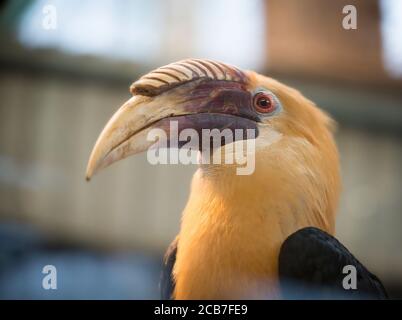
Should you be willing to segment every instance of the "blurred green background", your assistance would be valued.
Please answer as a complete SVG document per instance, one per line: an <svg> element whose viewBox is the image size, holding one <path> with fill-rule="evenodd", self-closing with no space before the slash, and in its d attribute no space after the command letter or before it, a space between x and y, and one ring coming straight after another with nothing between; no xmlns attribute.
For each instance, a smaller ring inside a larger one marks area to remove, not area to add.
<svg viewBox="0 0 402 320"><path fill-rule="evenodd" d="M151 166L144 155L133 157L114 165L87 184L84 179L85 167L94 142L107 120L129 96L128 87L137 78L155 67L188 57L211 58L255 70L294 86L332 115L339 124L336 136L341 155L343 190L338 216L336 237L385 283L391 297L402 298L402 15L402 0L325 1L317 0L194 0L113 1L109 0L14 0L1 2L0 18L0 299L114 298L131 299L158 298L158 281L163 252L179 230L181 212L186 202L194 166ZM42 267L49 264L56 265L58 272L58 290L42 289ZM351 3L357 7L357 29L344 30L342 7Z"/></svg>

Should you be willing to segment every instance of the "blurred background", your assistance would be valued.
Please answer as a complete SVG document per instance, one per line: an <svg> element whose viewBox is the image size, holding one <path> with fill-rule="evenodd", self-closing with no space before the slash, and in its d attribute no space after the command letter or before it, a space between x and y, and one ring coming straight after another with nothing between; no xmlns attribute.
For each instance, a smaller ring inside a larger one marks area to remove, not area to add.
<svg viewBox="0 0 402 320"><path fill-rule="evenodd" d="M392 297L402 299L402 0L303 0L167 0L134 0L130 1L92 0L14 0L0 1L0 299L120 298L125 299L159 298L158 283L163 252L179 230L181 212L186 202L194 166L151 166L143 154L117 163L88 183L84 179L85 167L94 142L107 120L129 96L128 86L141 75L156 67L187 57L212 58L269 75L297 88L331 114L339 123L336 136L341 155L343 182L343 190L337 225L337 236L370 270L381 278ZM58 273L57 290L43 290L42 285L42 268L46 265L55 265ZM344 29L342 8L350 3L357 8L357 29Z"/></svg>

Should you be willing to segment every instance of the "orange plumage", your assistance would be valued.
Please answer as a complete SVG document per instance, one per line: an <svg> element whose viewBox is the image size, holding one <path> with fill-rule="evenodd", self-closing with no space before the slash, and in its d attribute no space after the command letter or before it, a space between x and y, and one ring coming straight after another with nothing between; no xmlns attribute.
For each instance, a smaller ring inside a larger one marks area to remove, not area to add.
<svg viewBox="0 0 402 320"><path fill-rule="evenodd" d="M183 214L181 228L178 238L178 250L174 271L176 286L174 294L176 299L253 298L280 297L277 284L277 265L280 246L290 234L306 226L314 226L333 234L335 227L335 214L339 196L340 183L338 153L331 131L334 125L331 119L297 91L274 80L248 71L251 88L263 86L275 93L282 103L285 112L265 124L280 135L267 145L268 138L257 138L256 159L256 171L250 176L238 176L228 167L213 171L210 175L208 168L201 168L194 174L189 200Z"/></svg>
<svg viewBox="0 0 402 320"><path fill-rule="evenodd" d="M88 166L88 179L98 170L129 155L146 150L145 135L153 128L163 127L167 120L175 119L183 125L215 127L227 120L223 128L237 123L241 127L256 127L259 133L255 141L255 171L250 175L237 175L234 165L202 164L194 175L189 199L183 213L180 232L176 239L177 253L173 270L174 291L172 296L177 299L260 298L277 298L281 295L278 283L278 256L281 245L289 235L304 227L314 226L333 235L335 227L335 214L339 196L340 184L338 152L332 135L333 123L328 116L297 91L272 79L250 71L244 71L225 64L207 60L191 59L178 62L155 70L134 83L131 88L134 96L122 106L105 127L94 148ZM253 103L259 89L267 96L273 94L282 108L274 113L261 114Z"/></svg>

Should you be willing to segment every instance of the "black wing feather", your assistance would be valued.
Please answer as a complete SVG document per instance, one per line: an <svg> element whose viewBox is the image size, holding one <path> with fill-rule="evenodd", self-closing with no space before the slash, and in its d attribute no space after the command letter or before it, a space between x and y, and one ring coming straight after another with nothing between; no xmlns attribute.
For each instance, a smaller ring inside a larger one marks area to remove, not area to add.
<svg viewBox="0 0 402 320"><path fill-rule="evenodd" d="M173 299L172 295L173 295L175 285L172 272L176 260L177 246L177 241L175 239L169 247L165 256L161 276L160 286L161 298L163 300L168 300Z"/></svg>
<svg viewBox="0 0 402 320"><path fill-rule="evenodd" d="M367 270L337 239L322 230L312 227L306 227L294 233L288 237L281 247L279 258L279 275L282 291L284 298L311 298L330 299L334 298L375 299L387 299L387 294L384 287L378 278ZM353 265L356 269L356 289L345 290L343 286L343 280L347 275L342 272L345 265Z"/></svg>

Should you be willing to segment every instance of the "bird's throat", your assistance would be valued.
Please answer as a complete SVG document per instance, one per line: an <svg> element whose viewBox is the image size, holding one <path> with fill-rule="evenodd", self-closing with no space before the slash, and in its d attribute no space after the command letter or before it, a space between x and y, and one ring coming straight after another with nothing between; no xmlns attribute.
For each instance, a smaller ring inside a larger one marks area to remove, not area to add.
<svg viewBox="0 0 402 320"><path fill-rule="evenodd" d="M250 205L254 198L251 194L240 197L233 185L216 184L205 178L198 172L194 177L190 199L184 212L178 243L178 249L174 271L176 283L174 298L179 299L258 299L274 298L278 297L277 280L277 260L280 246L284 238L278 217L274 214L268 216L264 211L264 206ZM216 187L226 189L218 191Z"/></svg>
<svg viewBox="0 0 402 320"><path fill-rule="evenodd" d="M313 146L297 139L292 148L298 152L283 152L284 147L279 145L278 152L272 149L256 158L256 172L251 176L235 176L232 170L206 172L202 169L198 170L194 176L189 200L183 214L181 228L178 238L178 249L173 273L176 283L174 295L175 299L257 299L276 298L280 296L278 285L278 258L281 245L290 234L304 227L314 226L330 233L334 232L334 202L328 201L329 197L327 171L309 170L313 162L313 168L320 167L314 163L320 161L321 157L309 158L306 154L317 154L308 149Z"/></svg>

